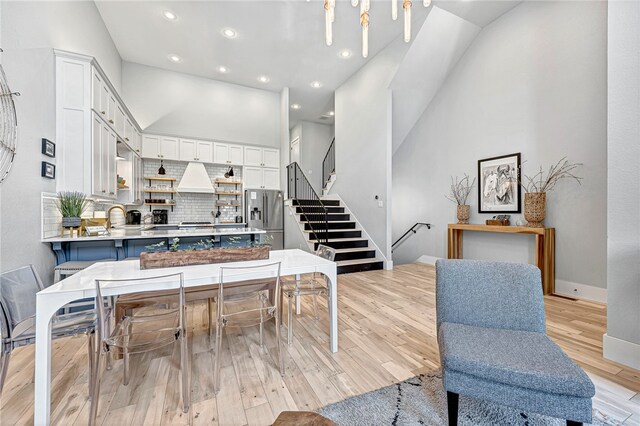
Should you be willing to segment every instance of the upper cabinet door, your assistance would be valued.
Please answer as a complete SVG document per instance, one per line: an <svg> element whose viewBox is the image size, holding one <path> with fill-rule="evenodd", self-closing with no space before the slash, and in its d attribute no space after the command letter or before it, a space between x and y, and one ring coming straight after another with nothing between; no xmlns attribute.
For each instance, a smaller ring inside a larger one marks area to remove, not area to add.
<svg viewBox="0 0 640 426"><path fill-rule="evenodd" d="M244 167L243 171L244 177L244 182L245 188L252 189L263 188L263 175L261 167Z"/></svg>
<svg viewBox="0 0 640 426"><path fill-rule="evenodd" d="M107 147L103 145L103 149L106 153L106 157L108 162L106 172L104 177L108 195L109 198L116 198L117 194L116 189L117 189L116 152L117 138L116 134L113 130L109 129L108 134Z"/></svg>
<svg viewBox="0 0 640 426"><path fill-rule="evenodd" d="M228 150L229 156L228 154L229 164L236 165L240 166L244 165L244 151L242 146L236 145L228 145Z"/></svg>
<svg viewBox="0 0 640 426"><path fill-rule="evenodd" d="M92 194L96 196L103 196L102 189L102 146L101 141L102 137L103 121L97 113L92 113L92 134L91 155L92 161L91 168L92 172L91 189Z"/></svg>
<svg viewBox="0 0 640 426"><path fill-rule="evenodd" d="M214 142L213 147L214 145L213 158L213 162L217 164L229 164L230 159L229 152L229 145L222 143Z"/></svg>
<svg viewBox="0 0 640 426"><path fill-rule="evenodd" d="M100 102L100 106L99 110L100 114L104 120L108 120L109 106L109 100L112 96L111 97L111 93L104 81L101 87Z"/></svg>
<svg viewBox="0 0 640 426"><path fill-rule="evenodd" d="M117 104L115 96L111 92L111 91L107 89L108 94L107 105L107 120L112 126L115 125L116 108Z"/></svg>
<svg viewBox="0 0 640 426"><path fill-rule="evenodd" d="M135 143L134 139L135 139L134 127L131 121L128 117L125 117L124 135L123 136L125 141L127 145L133 149Z"/></svg>
<svg viewBox="0 0 640 426"><path fill-rule="evenodd" d="M265 167L275 168L279 168L280 163L279 154L279 149L273 149L263 148L263 160L262 165Z"/></svg>
<svg viewBox="0 0 640 426"><path fill-rule="evenodd" d="M179 144L179 150L180 160L185 161L197 161L197 141L193 140L185 139L180 139Z"/></svg>
<svg viewBox="0 0 640 426"><path fill-rule="evenodd" d="M178 138L168 137L161 137L160 142L160 152L161 158L169 160L180 160L179 149L179 142Z"/></svg>
<svg viewBox="0 0 640 426"><path fill-rule="evenodd" d="M142 157L147 158L154 159L161 158L160 151L160 137L151 135L142 135Z"/></svg>
<svg viewBox="0 0 640 426"><path fill-rule="evenodd" d="M134 151L136 153L141 156L141 134L134 127L133 141L131 147Z"/></svg>
<svg viewBox="0 0 640 426"><path fill-rule="evenodd" d="M197 141L197 155L198 161L206 163L213 163L213 143L206 141Z"/></svg>
<svg viewBox="0 0 640 426"><path fill-rule="evenodd" d="M121 105L120 104L116 102L115 126L115 130L118 136L119 136L124 139L125 131L125 114L123 109Z"/></svg>
<svg viewBox="0 0 640 426"><path fill-rule="evenodd" d="M263 187L266 189L280 189L280 178L279 169L265 168L263 171Z"/></svg>
<svg viewBox="0 0 640 426"><path fill-rule="evenodd" d="M245 146L244 149L244 165L249 166L262 166L263 160L263 156L262 149L260 148Z"/></svg>
<svg viewBox="0 0 640 426"><path fill-rule="evenodd" d="M94 67L92 70L92 109L100 114L101 108L101 99L103 82L102 78L98 72Z"/></svg>

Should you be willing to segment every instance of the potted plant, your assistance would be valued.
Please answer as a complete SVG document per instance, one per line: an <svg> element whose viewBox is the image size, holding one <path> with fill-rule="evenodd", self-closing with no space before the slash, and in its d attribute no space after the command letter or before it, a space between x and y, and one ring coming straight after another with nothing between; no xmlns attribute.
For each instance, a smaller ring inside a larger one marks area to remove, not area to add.
<svg viewBox="0 0 640 426"><path fill-rule="evenodd" d="M62 216L62 226L65 228L78 228L81 224L81 216L89 203L89 201L84 193L73 191L64 191L58 193L57 196L56 205Z"/></svg>
<svg viewBox="0 0 640 426"><path fill-rule="evenodd" d="M546 171L541 166L538 172L534 176L523 175L521 179L520 184L525 191L524 217L528 221L526 226L531 227L540 228L545 227L543 223L546 211L546 193L552 190L561 179L572 179L581 184L582 177L578 177L573 173L583 164L579 163L571 163L564 157Z"/></svg>
<svg viewBox="0 0 640 426"><path fill-rule="evenodd" d="M446 196L446 198L457 204L457 218L459 224L468 224L470 215L470 207L467 203L468 197L475 183L475 177L470 183L469 176L465 174L463 178L459 180L457 176L455 179L451 176L451 181L450 194Z"/></svg>
<svg viewBox="0 0 640 426"><path fill-rule="evenodd" d="M173 238L167 248L164 241L144 247L147 251L140 253L140 269L148 269L174 267L240 261L268 259L271 246L268 239L261 243L253 241L246 245L240 245L245 243L239 237L229 237L229 247L215 247L213 239L201 240L183 249L180 248L180 238Z"/></svg>

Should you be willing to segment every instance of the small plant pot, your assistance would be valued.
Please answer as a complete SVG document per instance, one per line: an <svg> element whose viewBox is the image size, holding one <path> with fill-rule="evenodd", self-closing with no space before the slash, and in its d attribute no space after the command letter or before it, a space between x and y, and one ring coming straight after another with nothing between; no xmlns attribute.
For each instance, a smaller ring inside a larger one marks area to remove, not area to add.
<svg viewBox="0 0 640 426"><path fill-rule="evenodd" d="M81 223L81 218L79 217L63 217L62 220L62 226L65 228L76 228L80 227Z"/></svg>
<svg viewBox="0 0 640 426"><path fill-rule="evenodd" d="M546 193L537 192L525 193L524 217L528 221L526 226L536 228L543 228L544 224L546 205Z"/></svg>
<svg viewBox="0 0 640 426"><path fill-rule="evenodd" d="M458 224L467 224L469 223L470 213L470 205L458 205L457 208L457 214Z"/></svg>

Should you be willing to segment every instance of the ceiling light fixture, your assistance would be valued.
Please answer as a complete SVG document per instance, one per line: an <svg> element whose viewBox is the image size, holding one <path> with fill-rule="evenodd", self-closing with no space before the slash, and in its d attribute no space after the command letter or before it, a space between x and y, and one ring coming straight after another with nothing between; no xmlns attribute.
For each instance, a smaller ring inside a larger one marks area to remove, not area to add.
<svg viewBox="0 0 640 426"><path fill-rule="evenodd" d="M221 73L225 74L229 72L229 69L227 67L223 66L219 66L218 68L217 66L217 71Z"/></svg>
<svg viewBox="0 0 640 426"><path fill-rule="evenodd" d="M174 54L170 54L169 56L168 54L168 59L173 62L175 63L179 63L182 62L182 58L179 56Z"/></svg>
<svg viewBox="0 0 640 426"><path fill-rule="evenodd" d="M230 28L226 28L222 30L222 34L227 38L232 39L237 37L237 33L234 29Z"/></svg>
<svg viewBox="0 0 640 426"><path fill-rule="evenodd" d="M170 21L174 21L177 19L177 15L174 13L168 10L166 10L162 12L165 19L169 20Z"/></svg>
<svg viewBox="0 0 640 426"><path fill-rule="evenodd" d="M348 58L352 56L352 52L348 49L343 49L339 51L338 54L339 57L344 59Z"/></svg>
<svg viewBox="0 0 640 426"><path fill-rule="evenodd" d="M318 81L314 81L309 85L314 88L318 88L322 87L322 83Z"/></svg>
<svg viewBox="0 0 640 426"><path fill-rule="evenodd" d="M370 19L369 16L370 4L370 0L351 0L351 5L356 8L360 3L360 24L362 28L362 55L365 59L368 55L368 35ZM332 25L335 20L335 10L336 0L324 0L325 18L325 39L327 46L331 46L333 41L332 32ZM408 43L411 39L411 14L412 0L402 0L402 7L404 11L404 41ZM391 0L391 16L394 21L398 16L398 0ZM423 6L428 8L431 4L431 0L423 0ZM339 56L345 58L349 56L342 56L342 51Z"/></svg>
<svg viewBox="0 0 640 426"><path fill-rule="evenodd" d="M263 75L259 77L258 76L258 81L262 83L268 83L270 80L269 76Z"/></svg>
<svg viewBox="0 0 640 426"><path fill-rule="evenodd" d="M297 104L292 104L291 107L291 109L297 110L301 109L301 105Z"/></svg>

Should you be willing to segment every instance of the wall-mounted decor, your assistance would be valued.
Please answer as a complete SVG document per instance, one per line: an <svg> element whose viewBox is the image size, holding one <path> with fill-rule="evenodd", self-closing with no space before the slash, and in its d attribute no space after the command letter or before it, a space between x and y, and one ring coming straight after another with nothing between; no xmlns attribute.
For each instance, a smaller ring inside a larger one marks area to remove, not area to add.
<svg viewBox="0 0 640 426"><path fill-rule="evenodd" d="M0 99L1 103L0 112L0 183L4 181L9 173L16 154L17 138L17 120L15 107L13 97L20 96L20 92L12 92L8 85L4 71L0 64ZM2 53L3 49L0 49L0 53Z"/></svg>
<svg viewBox="0 0 640 426"><path fill-rule="evenodd" d="M521 189L519 183L519 174L521 163L521 153L513 154L478 160L478 213L521 213Z"/></svg>
<svg viewBox="0 0 640 426"><path fill-rule="evenodd" d="M56 147L55 143L45 138L42 138L42 145L41 150L42 154L43 154L50 157L55 158L55 151Z"/></svg>
<svg viewBox="0 0 640 426"><path fill-rule="evenodd" d="M42 163L41 172L41 176L44 177L51 179L55 179L55 165L44 161Z"/></svg>

